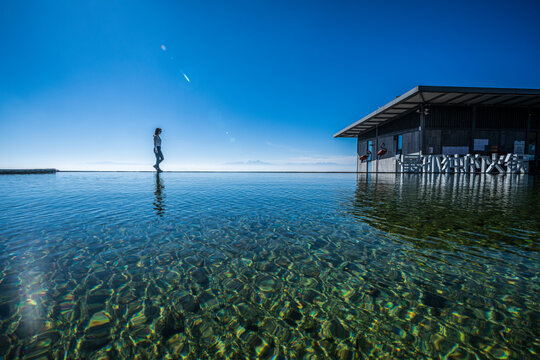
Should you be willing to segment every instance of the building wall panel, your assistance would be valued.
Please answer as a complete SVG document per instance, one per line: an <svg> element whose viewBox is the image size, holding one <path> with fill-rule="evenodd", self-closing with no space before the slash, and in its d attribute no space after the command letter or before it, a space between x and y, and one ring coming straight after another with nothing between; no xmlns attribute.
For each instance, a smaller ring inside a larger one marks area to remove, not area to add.
<svg viewBox="0 0 540 360"><path fill-rule="evenodd" d="M395 160L396 148L396 143L393 135L386 135L384 136L379 136L379 146L375 154L376 155L379 150L381 150L381 145L384 144L384 148L388 151L382 157L375 156L377 162L374 165L375 171L382 172L396 172Z"/></svg>
<svg viewBox="0 0 540 360"><path fill-rule="evenodd" d="M363 140L365 141L358 141L357 151L357 155L360 156L366 153L367 147L367 140Z"/></svg>
<svg viewBox="0 0 540 360"><path fill-rule="evenodd" d="M379 160L377 160L378 165L375 167L377 168L379 173L395 173L397 170L397 163L394 156L394 158L382 158Z"/></svg>
<svg viewBox="0 0 540 360"><path fill-rule="evenodd" d="M429 108L429 112L426 118L426 128L470 128L472 125L472 111L470 107L462 107L440 106L433 106Z"/></svg>
<svg viewBox="0 0 540 360"><path fill-rule="evenodd" d="M442 130L438 129L426 129L425 132L425 152L428 154L440 154L442 153L442 149L441 138Z"/></svg>
<svg viewBox="0 0 540 360"><path fill-rule="evenodd" d="M477 110L476 128L485 129L499 129L503 128L510 129L526 129L529 111L525 108L521 108L479 107Z"/></svg>
<svg viewBox="0 0 540 360"><path fill-rule="evenodd" d="M443 129L441 132L441 147L448 146L469 146L470 144L471 129L454 128L456 129Z"/></svg>
<svg viewBox="0 0 540 360"><path fill-rule="evenodd" d="M531 114L531 129L533 129L540 130L540 109L532 109Z"/></svg>
<svg viewBox="0 0 540 360"><path fill-rule="evenodd" d="M362 164L358 158L366 153L367 145L367 140L361 141L363 140L358 140L357 144L357 171L360 172L366 172L367 170L367 165L364 161Z"/></svg>
<svg viewBox="0 0 540 360"><path fill-rule="evenodd" d="M420 150L420 132L418 131L412 131L414 132L410 132L403 134L403 154L419 154Z"/></svg>

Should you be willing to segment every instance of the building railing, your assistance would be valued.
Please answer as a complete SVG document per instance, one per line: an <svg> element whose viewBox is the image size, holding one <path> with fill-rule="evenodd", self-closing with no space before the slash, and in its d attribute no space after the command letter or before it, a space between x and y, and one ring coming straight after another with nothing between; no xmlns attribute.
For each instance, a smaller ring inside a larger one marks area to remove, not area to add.
<svg viewBox="0 0 540 360"><path fill-rule="evenodd" d="M529 164L527 155L508 154L504 155L493 154L490 156L474 154L460 155L396 155L396 159L398 166L398 172L415 173L459 173L516 174L529 172Z"/></svg>

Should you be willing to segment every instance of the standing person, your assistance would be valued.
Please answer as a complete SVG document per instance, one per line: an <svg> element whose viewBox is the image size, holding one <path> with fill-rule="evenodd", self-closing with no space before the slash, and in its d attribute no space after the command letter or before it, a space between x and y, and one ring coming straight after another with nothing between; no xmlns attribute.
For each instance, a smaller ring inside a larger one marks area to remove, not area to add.
<svg viewBox="0 0 540 360"><path fill-rule="evenodd" d="M156 164L152 166L158 171L156 172L162 172L162 171L159 166L159 165L164 159L163 155L161 151L161 139L159 135L161 134L162 130L161 128L157 128L155 129L154 140L154 151L156 158Z"/></svg>

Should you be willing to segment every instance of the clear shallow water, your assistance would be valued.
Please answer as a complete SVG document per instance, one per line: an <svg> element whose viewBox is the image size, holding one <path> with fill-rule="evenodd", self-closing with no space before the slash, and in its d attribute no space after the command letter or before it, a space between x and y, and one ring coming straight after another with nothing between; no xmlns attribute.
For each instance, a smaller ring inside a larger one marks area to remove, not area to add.
<svg viewBox="0 0 540 360"><path fill-rule="evenodd" d="M200 174L162 173L159 179L152 173L59 173L55 175L0 176L0 359L23 358L160 358L365 358L534 359L540 351L539 261L540 239L540 179L532 177L454 176L382 176L367 178L349 174Z"/></svg>

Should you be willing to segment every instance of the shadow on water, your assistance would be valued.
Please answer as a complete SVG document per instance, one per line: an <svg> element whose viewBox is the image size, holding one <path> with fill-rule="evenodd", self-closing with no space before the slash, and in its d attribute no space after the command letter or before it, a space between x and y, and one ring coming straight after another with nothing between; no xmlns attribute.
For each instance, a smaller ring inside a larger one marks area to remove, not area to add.
<svg viewBox="0 0 540 360"><path fill-rule="evenodd" d="M395 236L418 247L447 248L458 244L496 248L515 246L531 251L539 251L537 240L540 229L540 178L531 176L450 175L438 174L420 175L414 174L404 175L360 175L350 211L356 218L376 229Z"/></svg>
<svg viewBox="0 0 540 360"><path fill-rule="evenodd" d="M164 198L166 197L163 191L165 188L160 173L156 172L155 179L155 192L154 190L155 199L153 203L153 207L159 217L163 217L165 210Z"/></svg>

